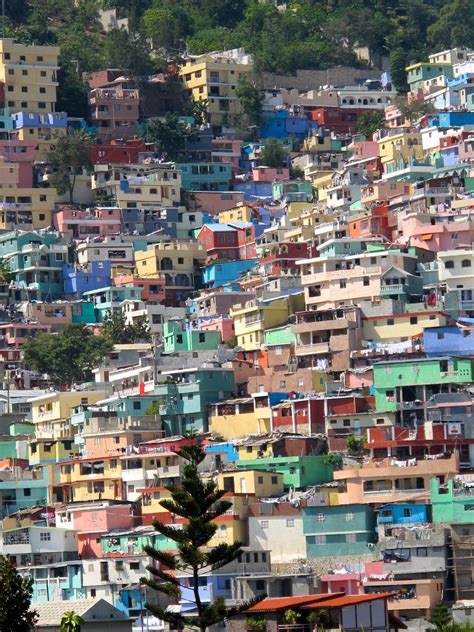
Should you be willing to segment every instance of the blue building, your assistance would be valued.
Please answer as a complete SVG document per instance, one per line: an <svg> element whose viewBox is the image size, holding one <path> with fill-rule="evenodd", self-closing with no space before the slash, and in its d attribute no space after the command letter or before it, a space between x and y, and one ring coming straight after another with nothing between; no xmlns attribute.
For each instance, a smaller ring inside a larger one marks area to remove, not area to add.
<svg viewBox="0 0 474 632"><path fill-rule="evenodd" d="M430 127L438 126L443 128L456 127L460 127L474 125L474 112L440 112L430 118L429 125Z"/></svg>
<svg viewBox="0 0 474 632"><path fill-rule="evenodd" d="M229 442L222 442L218 443L210 443L205 446L205 452L209 454L216 455L224 455L224 461L229 462L234 462L239 459L239 455L233 444Z"/></svg>
<svg viewBox="0 0 474 632"><path fill-rule="evenodd" d="M423 333L424 341L424 351L428 357L449 356L470 356L474 355L474 335L466 335L465 331L459 327L455 326L439 327L425 328ZM466 322L472 322L472 319L465 319Z"/></svg>
<svg viewBox="0 0 474 632"><path fill-rule="evenodd" d="M73 295L77 298L82 298L85 292L109 286L111 283L111 261L92 261L87 267L74 264L68 264L63 266L64 287L64 293L67 295Z"/></svg>
<svg viewBox="0 0 474 632"><path fill-rule="evenodd" d="M378 524L394 525L413 524L425 524L431 521L430 510L429 506L421 504L389 504L379 508L377 520Z"/></svg>
<svg viewBox="0 0 474 632"><path fill-rule="evenodd" d="M260 138L270 138L285 139L291 136L295 136L302 142L310 130L319 128L317 122L300 115L292 115L287 110L283 109L267 115L263 126L260 133Z"/></svg>
<svg viewBox="0 0 474 632"><path fill-rule="evenodd" d="M234 185L234 190L242 192L244 196L244 201L255 201L255 199L266 198L270 200L273 199L272 194L272 182L266 182L250 181L248 182L239 182Z"/></svg>
<svg viewBox="0 0 474 632"><path fill-rule="evenodd" d="M13 114L13 124L15 129L20 129L25 127L30 128L49 129L53 130L58 129L66 129L68 125L67 114L64 112L36 113L20 111Z"/></svg>
<svg viewBox="0 0 474 632"><path fill-rule="evenodd" d="M252 268L256 260L253 259L249 260L241 260L216 263L202 268L202 280L203 284L211 288L219 287L237 281L243 273Z"/></svg>

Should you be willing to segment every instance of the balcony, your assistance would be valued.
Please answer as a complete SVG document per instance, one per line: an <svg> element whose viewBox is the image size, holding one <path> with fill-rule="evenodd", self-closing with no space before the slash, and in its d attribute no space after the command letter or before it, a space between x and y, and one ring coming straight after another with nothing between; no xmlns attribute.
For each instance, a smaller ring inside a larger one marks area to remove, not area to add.
<svg viewBox="0 0 474 632"><path fill-rule="evenodd" d="M297 356L326 354L330 352L329 343L327 342L320 343L304 345L297 345L295 351Z"/></svg>
<svg viewBox="0 0 474 632"><path fill-rule="evenodd" d="M175 465L173 466L166 466L157 468L156 473L159 478L170 478L181 477L184 472L184 465Z"/></svg>

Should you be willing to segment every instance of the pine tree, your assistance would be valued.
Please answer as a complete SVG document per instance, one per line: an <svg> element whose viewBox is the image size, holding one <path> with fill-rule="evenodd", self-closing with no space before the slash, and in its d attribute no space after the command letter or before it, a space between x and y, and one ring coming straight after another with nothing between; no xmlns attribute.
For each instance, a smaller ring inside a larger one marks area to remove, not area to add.
<svg viewBox="0 0 474 632"><path fill-rule="evenodd" d="M3 632L29 632L34 629L37 619L37 612L30 610L33 580L22 577L13 566L11 561L8 557L0 556L0 630Z"/></svg>
<svg viewBox="0 0 474 632"><path fill-rule="evenodd" d="M181 595L179 573L191 575L193 583L193 591L196 616L188 617L151 603L146 604L147 609L158 618L179 627L197 627L203 632L210 626L216 624L237 613L245 610L261 599L247 602L236 608L227 608L224 599L220 598L210 605L202 603L199 591L199 578L202 574L218 570L236 559L241 553L241 542L230 544L222 543L211 549L208 545L218 529L214 520L230 509L232 505L229 501L223 500L224 490L220 490L215 482L202 480L198 473L198 465L205 459L205 452L194 434L186 436L193 441L190 445L183 447L176 453L187 462L181 486L172 486L167 488L171 495L171 499L162 500L160 504L171 513L185 520L184 524L179 526L167 525L157 520L152 523L157 532L176 542L178 550L176 554L158 550L150 546L145 547L145 551L155 563L146 567L152 577L141 580L143 584L156 591L178 599Z"/></svg>

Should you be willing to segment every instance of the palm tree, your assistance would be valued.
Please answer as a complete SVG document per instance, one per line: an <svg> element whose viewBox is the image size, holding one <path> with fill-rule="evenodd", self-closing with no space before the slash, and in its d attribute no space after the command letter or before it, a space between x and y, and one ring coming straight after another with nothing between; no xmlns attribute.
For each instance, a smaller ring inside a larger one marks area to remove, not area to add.
<svg viewBox="0 0 474 632"><path fill-rule="evenodd" d="M80 632L81 626L84 621L79 615L72 611L67 611L69 612L65 612L61 620L61 632Z"/></svg>

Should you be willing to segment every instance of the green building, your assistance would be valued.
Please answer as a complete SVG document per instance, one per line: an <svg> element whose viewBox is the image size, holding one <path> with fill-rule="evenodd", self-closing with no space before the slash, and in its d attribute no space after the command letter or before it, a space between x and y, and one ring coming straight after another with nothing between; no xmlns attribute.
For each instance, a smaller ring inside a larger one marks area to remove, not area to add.
<svg viewBox="0 0 474 632"><path fill-rule="evenodd" d="M285 488L291 488L300 489L332 480L333 470L332 466L326 463L326 458L323 454L316 456L298 456L276 457L242 460L236 462L236 467L253 470L260 470L277 472L283 474L283 479Z"/></svg>
<svg viewBox="0 0 474 632"><path fill-rule="evenodd" d="M439 480L435 478L430 481L430 488L432 511L432 521L435 523L472 523L474 514L474 489L460 486L460 487L455 486L454 480L447 481L446 487L441 487Z"/></svg>
<svg viewBox="0 0 474 632"><path fill-rule="evenodd" d="M303 521L303 530L306 542L306 558L367 554L371 549L376 539L375 530L375 513L372 507L367 505L356 504L350 505L302 507Z"/></svg>
<svg viewBox="0 0 474 632"><path fill-rule="evenodd" d="M153 527L143 527L136 529L126 529L109 533L99 539L103 558L116 555L139 555L143 553L144 547L149 545L159 550L176 550L176 542L175 542L158 533Z"/></svg>
<svg viewBox="0 0 474 632"><path fill-rule="evenodd" d="M374 385L376 409L380 411L396 411L402 407L409 407L411 403L427 401L431 395L440 392L441 387L453 384L469 383L473 381L473 360L469 358L453 357L438 357L435 358L381 362L373 365L374 375Z"/></svg>
<svg viewBox="0 0 474 632"><path fill-rule="evenodd" d="M188 323L184 320L176 319L164 323L163 331L164 349L164 353L191 352L209 350L216 350L221 342L221 337L219 331L201 331L192 327L193 321Z"/></svg>
<svg viewBox="0 0 474 632"><path fill-rule="evenodd" d="M297 342L297 336L293 333L291 325L287 325L275 328L264 331L264 345L267 347L271 346L288 345Z"/></svg>

